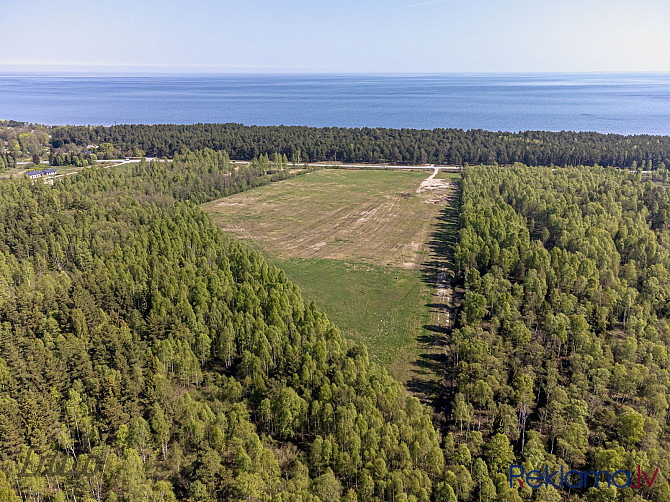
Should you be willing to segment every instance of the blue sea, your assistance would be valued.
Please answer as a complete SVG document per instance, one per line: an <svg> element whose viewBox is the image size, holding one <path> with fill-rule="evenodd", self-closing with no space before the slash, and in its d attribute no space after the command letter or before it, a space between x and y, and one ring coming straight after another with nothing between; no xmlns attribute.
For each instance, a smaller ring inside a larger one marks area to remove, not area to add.
<svg viewBox="0 0 670 502"><path fill-rule="evenodd" d="M469 74L413 75L108 75L0 74L0 118L48 124L84 124L233 122L251 125L288 125L413 128L453 128L515 131L524 130L570 130L628 134L670 134L670 74Z"/></svg>

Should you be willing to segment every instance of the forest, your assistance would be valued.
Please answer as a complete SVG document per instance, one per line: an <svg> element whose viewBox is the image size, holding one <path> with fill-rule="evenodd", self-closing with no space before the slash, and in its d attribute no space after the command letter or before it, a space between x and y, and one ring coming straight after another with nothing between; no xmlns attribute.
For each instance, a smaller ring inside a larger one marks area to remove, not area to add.
<svg viewBox="0 0 670 502"><path fill-rule="evenodd" d="M48 127L39 125L13 121L0 120L0 171L6 168L14 167L17 160L24 158L29 158L34 155L38 156L44 153L49 146L50 138Z"/></svg>
<svg viewBox="0 0 670 502"><path fill-rule="evenodd" d="M7 153L1 152L0 153L0 171L2 171L9 168L15 167L15 160L13 156Z"/></svg>
<svg viewBox="0 0 670 502"><path fill-rule="evenodd" d="M222 234L198 204L299 174L290 171L287 155L260 155L247 165L233 165L227 152L205 149L174 154L173 162L141 162L113 168L87 168L50 186L23 179L0 180L0 501L212 501L611 502L670 501L670 367L670 188L660 179L644 181L642 173L598 166L566 168L491 165L465 168L461 185L459 235L454 251L461 296L454 329L447 333L443 382L445 409L429 409L370 358L366 348L345 338L314 303L307 302L279 268L269 266L261 254ZM510 464L532 469L630 470L659 468L653 486L575 490L509 485Z"/></svg>
<svg viewBox="0 0 670 502"><path fill-rule="evenodd" d="M98 160L96 156L92 154L74 153L73 152L67 153L57 153L51 152L49 156L49 164L52 166L70 166L83 167L94 164Z"/></svg>
<svg viewBox="0 0 670 502"><path fill-rule="evenodd" d="M459 312L458 327L449 334L447 373L451 427L444 446L452 486L461 500L517 500L500 496L481 473L496 473L498 462L482 462L496 437L507 466L513 462L530 470L582 469L591 471L636 469L636 465L660 470L652 489L643 482L641 490L594 488L569 495L547 487L537 490L534 500L609 501L670 500L668 477L670 470L669 412L670 382L668 351L670 344L670 187L642 179L640 174L597 166L554 170L517 165L510 168L492 167L467 168L464 172L459 240L455 253L465 291ZM471 497L472 480L479 479L478 495Z"/></svg>
<svg viewBox="0 0 670 502"><path fill-rule="evenodd" d="M276 153L284 155L293 163L325 161L416 164L429 163L463 165L468 164L511 164L518 162L528 165L564 166L593 165L611 166L652 170L670 165L670 137L644 135L626 136L588 132L553 132L531 131L516 133L479 130L441 129L427 130L370 128L319 128L296 126L246 126L239 124L196 124L192 125L118 125L109 127L69 126L51 129L51 145L55 150L74 145L83 148L90 144L111 144L119 155L171 156L179 152L207 148L227 151L233 159L248 160L265 154L271 157Z"/></svg>
<svg viewBox="0 0 670 502"><path fill-rule="evenodd" d="M206 151L175 156L174 163L146 163L114 169L87 169L50 186L23 180L4 180L0 186L0 500L156 501L265 500L288 501L427 500L442 480L444 462L439 435L431 421L431 413L389 376L386 370L370 362L366 349L342 338L338 330L314 304L307 303L279 269L268 266L260 254L226 238L196 203L285 177L285 172L266 173L266 158L234 170L225 154Z"/></svg>

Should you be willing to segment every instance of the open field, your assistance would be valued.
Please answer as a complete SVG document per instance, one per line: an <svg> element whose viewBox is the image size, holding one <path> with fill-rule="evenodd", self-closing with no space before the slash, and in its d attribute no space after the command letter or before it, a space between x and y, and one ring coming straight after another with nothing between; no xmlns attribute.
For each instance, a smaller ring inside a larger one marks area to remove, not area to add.
<svg viewBox="0 0 670 502"><path fill-rule="evenodd" d="M323 170L305 176L269 185L206 204L204 208L212 214L221 228L241 238L250 240L267 252L281 257L318 258L349 260L385 266L394 266L409 269L418 269L426 257L428 236L445 194L428 189L417 195L417 190L429 173L425 172Z"/></svg>
<svg viewBox="0 0 670 502"><path fill-rule="evenodd" d="M385 365L398 378L415 391L427 380L437 381L436 364L429 364L442 352L442 346L436 346L434 304L435 280L434 261L435 233L443 216L446 202L453 190L453 178L445 179L431 170L422 171L338 170L317 171L300 177L264 186L203 205L221 228L261 250L270 262L282 268L292 280L298 284L306 298L316 301L345 334L367 345L372 358Z"/></svg>

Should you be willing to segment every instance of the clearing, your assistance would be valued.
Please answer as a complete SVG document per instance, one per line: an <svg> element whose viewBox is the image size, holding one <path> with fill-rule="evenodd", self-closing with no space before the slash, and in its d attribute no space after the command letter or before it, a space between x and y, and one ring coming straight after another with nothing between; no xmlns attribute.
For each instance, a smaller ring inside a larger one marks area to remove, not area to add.
<svg viewBox="0 0 670 502"><path fill-rule="evenodd" d="M437 330L436 303L434 296L437 280L438 238L444 223L448 202L453 196L460 175L430 169L401 171L325 169L254 189L205 204L203 208L211 214L219 227L263 252L269 262L283 269L289 278L299 285L304 296L315 301L342 330L345 335L367 345L372 358L383 364L412 390L418 394L425 392L427 380L439 382L442 330Z"/></svg>

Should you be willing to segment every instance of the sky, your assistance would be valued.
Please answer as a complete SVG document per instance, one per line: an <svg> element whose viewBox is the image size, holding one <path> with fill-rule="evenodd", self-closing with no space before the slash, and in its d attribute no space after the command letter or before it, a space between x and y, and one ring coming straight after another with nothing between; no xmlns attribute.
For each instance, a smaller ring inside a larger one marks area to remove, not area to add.
<svg viewBox="0 0 670 502"><path fill-rule="evenodd" d="M456 72L670 72L670 2L666 0L239 0L3 0L0 4L0 31L3 41L0 51L0 70L133 72L298 73L433 73Z"/></svg>

